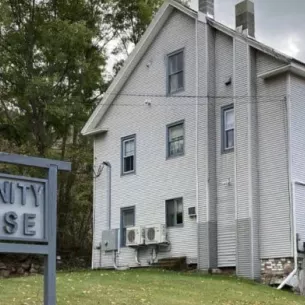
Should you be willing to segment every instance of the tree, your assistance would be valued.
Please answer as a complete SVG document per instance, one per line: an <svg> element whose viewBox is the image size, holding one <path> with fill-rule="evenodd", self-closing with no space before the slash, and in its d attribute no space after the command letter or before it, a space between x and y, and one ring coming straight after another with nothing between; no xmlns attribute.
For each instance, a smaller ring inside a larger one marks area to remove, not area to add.
<svg viewBox="0 0 305 305"><path fill-rule="evenodd" d="M59 198L59 237L60 247L68 244L72 247L79 248L79 242L75 237L86 235L79 230L90 230L92 198L91 189L92 173L84 170L84 165L92 163L92 153L90 140L80 137L80 129L85 123L90 113L96 105L94 97L104 91L103 73L105 62L103 41L107 40L108 30L103 27L103 2L92 0L80 0L76 1L56 0L43 1L35 0L1 0L0 6L0 129L2 140L0 144L5 145L6 151L62 159L72 160L72 172L60 176Z"/></svg>
<svg viewBox="0 0 305 305"><path fill-rule="evenodd" d="M124 59L128 56L133 48L139 41L141 37L150 23L154 15L161 5L163 4L164 0L110 0L107 6L108 12L106 18L112 28L114 35L117 40L117 44L112 51L112 55L121 55L114 65L114 72L116 75L124 63Z"/></svg>

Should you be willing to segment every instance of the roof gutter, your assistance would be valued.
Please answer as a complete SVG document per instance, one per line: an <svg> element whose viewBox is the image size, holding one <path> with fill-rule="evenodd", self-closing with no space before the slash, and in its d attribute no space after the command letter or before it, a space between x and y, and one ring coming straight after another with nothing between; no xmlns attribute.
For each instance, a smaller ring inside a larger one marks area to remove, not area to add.
<svg viewBox="0 0 305 305"><path fill-rule="evenodd" d="M83 136L93 136L99 134L105 133L108 132L108 129L95 129L91 130L85 133L82 133Z"/></svg>
<svg viewBox="0 0 305 305"><path fill-rule="evenodd" d="M305 68L298 65L294 63L293 63L286 65L260 74L259 73L258 78L267 79L280 75L284 73L288 73L289 72L298 76L305 78Z"/></svg>

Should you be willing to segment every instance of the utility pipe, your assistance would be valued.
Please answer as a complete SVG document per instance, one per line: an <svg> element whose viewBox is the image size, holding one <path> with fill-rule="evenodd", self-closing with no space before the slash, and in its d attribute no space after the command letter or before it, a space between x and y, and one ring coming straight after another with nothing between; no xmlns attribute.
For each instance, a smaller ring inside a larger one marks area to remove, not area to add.
<svg viewBox="0 0 305 305"><path fill-rule="evenodd" d="M118 271L123 271L128 270L131 268L129 267L119 267L117 266L116 257L116 252L118 251L113 251L113 265L114 269Z"/></svg>
<svg viewBox="0 0 305 305"><path fill-rule="evenodd" d="M137 265L141 266L141 264L139 260L139 250L137 247L135 250L135 261Z"/></svg>
<svg viewBox="0 0 305 305"><path fill-rule="evenodd" d="M196 105L195 110L195 117L196 115L195 122L196 126L195 127L195 166L196 188L196 213L197 215L196 222L199 223L199 178L198 157L198 136L199 130L198 132L199 114L199 101L198 97L199 93L199 63L198 36L198 16L195 21L195 48L196 56L195 54L196 59L195 63L196 67L195 66L196 72L195 71L196 77L195 75L196 79L195 83L196 89L196 96L195 101Z"/></svg>
<svg viewBox="0 0 305 305"><path fill-rule="evenodd" d="M110 163L111 162L105 161L104 160L103 165L104 165L108 167L108 229L111 230L111 197L111 186L112 188L111 182L112 176L111 178L112 171L112 167Z"/></svg>
<svg viewBox="0 0 305 305"><path fill-rule="evenodd" d="M283 282L279 285L277 289L279 290L283 288L292 278L297 272L298 268L298 255L297 236L297 231L296 218L295 199L295 185L297 184L305 186L305 184L302 183L297 181L293 181L292 184L292 202L293 222L293 231L294 251L294 268L293 270Z"/></svg>

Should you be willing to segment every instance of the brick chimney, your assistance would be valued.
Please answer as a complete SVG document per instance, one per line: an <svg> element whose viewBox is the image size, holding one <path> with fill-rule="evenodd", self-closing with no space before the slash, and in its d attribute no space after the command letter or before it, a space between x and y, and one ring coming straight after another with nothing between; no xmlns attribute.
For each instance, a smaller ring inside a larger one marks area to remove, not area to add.
<svg viewBox="0 0 305 305"><path fill-rule="evenodd" d="M252 0L243 0L243 1L237 4L235 8L236 16L236 29L242 31L240 32L247 33L250 37L255 37L255 21L254 8L254 4Z"/></svg>
<svg viewBox="0 0 305 305"><path fill-rule="evenodd" d="M198 2L198 11L204 14L209 16L213 16L214 18L214 0L197 0Z"/></svg>

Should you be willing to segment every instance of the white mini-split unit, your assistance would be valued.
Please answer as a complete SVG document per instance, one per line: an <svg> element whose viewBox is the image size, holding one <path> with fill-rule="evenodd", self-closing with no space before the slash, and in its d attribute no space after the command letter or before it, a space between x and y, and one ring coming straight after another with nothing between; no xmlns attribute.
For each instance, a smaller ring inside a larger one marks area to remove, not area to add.
<svg viewBox="0 0 305 305"><path fill-rule="evenodd" d="M144 245L145 241L145 228L143 227L131 227L126 229L126 245L129 246L133 246Z"/></svg>
<svg viewBox="0 0 305 305"><path fill-rule="evenodd" d="M159 224L157 225L153 225L144 227L138 226L139 227L134 227L126 228L126 246L132 247L144 245L149 245L166 244L169 242L167 241L166 226L164 225Z"/></svg>
<svg viewBox="0 0 305 305"><path fill-rule="evenodd" d="M149 245L152 244L163 244L168 243L167 238L166 230L166 226L164 225L158 224L160 225L154 225L145 227L145 244Z"/></svg>

